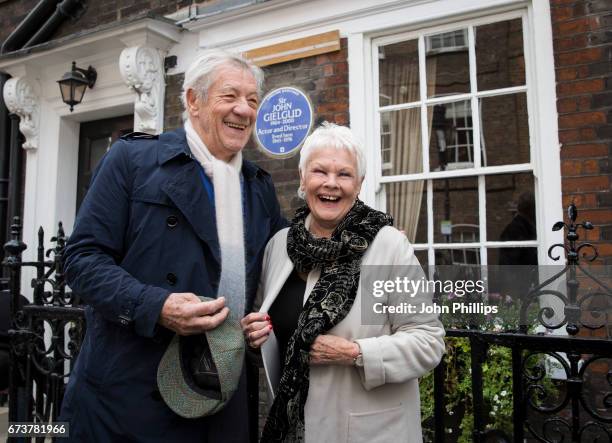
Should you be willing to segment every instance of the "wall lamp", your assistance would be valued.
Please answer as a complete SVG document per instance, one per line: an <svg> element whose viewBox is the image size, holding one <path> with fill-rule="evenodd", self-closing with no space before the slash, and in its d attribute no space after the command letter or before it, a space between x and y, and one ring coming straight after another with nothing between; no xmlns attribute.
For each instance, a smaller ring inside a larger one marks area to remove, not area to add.
<svg viewBox="0 0 612 443"><path fill-rule="evenodd" d="M83 69L77 67L75 62L73 60L71 71L65 73L61 79L57 81L59 84L63 102L70 106L70 111L72 112L75 105L81 103L87 87L93 88L97 78L97 71L90 65L87 70Z"/></svg>

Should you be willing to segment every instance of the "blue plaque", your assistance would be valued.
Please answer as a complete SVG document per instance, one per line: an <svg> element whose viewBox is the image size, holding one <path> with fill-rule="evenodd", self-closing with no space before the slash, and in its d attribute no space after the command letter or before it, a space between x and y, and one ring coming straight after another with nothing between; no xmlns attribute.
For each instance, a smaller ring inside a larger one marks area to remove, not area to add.
<svg viewBox="0 0 612 443"><path fill-rule="evenodd" d="M283 87L271 91L265 96L258 111L255 128L255 138L260 148L267 154L273 157L289 157L295 155L311 130L313 122L313 112L311 103L306 94L294 87Z"/></svg>

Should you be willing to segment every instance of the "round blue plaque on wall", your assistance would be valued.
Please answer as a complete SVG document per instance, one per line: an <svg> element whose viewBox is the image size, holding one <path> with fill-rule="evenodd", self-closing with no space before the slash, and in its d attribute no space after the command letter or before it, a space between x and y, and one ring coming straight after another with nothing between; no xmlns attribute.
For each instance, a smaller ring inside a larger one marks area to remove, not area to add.
<svg viewBox="0 0 612 443"><path fill-rule="evenodd" d="M313 112L311 103L306 94L294 87L283 87L271 91L265 96L258 111L255 129L255 138L260 148L267 154L273 157L289 157L295 155L311 130L313 122Z"/></svg>

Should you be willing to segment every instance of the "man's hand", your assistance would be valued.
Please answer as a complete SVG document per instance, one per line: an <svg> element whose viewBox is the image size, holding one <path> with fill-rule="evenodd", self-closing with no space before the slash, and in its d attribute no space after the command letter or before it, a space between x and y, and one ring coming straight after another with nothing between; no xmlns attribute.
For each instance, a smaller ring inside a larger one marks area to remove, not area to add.
<svg viewBox="0 0 612 443"><path fill-rule="evenodd" d="M310 363L320 365L329 364L352 365L355 358L359 355L360 349L359 344L334 335L319 335L315 340L311 346L310 353Z"/></svg>
<svg viewBox="0 0 612 443"><path fill-rule="evenodd" d="M241 326L246 339L250 347L254 348L258 348L267 340L272 329L272 325L269 316L264 313L255 312L247 315L241 321Z"/></svg>
<svg viewBox="0 0 612 443"><path fill-rule="evenodd" d="M200 334L207 330L214 329L226 319L229 313L229 309L225 305L225 298L221 297L213 301L203 302L193 293L171 293L166 300L162 308L158 322L163 326L175 332L179 335L191 335Z"/></svg>

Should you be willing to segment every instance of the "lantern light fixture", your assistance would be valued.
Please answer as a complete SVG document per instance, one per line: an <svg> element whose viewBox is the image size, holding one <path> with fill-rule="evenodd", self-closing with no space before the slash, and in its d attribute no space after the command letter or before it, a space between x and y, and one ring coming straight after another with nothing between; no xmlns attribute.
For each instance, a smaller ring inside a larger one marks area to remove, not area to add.
<svg viewBox="0 0 612 443"><path fill-rule="evenodd" d="M60 87L63 102L70 106L70 111L72 112L75 105L81 103L87 87L93 88L97 78L97 71L90 65L87 70L77 67L75 62L73 60L71 71L65 73L60 80L57 81Z"/></svg>

